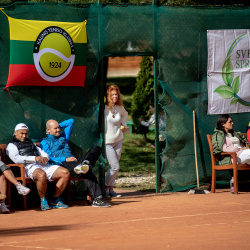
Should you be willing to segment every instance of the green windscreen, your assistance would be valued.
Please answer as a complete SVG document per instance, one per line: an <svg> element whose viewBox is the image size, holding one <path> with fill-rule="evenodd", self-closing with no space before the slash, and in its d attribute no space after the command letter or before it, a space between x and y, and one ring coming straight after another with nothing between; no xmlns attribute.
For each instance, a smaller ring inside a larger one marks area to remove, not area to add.
<svg viewBox="0 0 250 250"><path fill-rule="evenodd" d="M103 83L101 59L108 56L127 56L148 55L153 57L158 63L158 72L159 104L164 113L165 122L160 131L166 139L166 147L161 154L162 164L161 175L166 181L160 192L184 190L196 186L193 128L193 109L196 114L197 158L198 162L200 183L210 182L211 176L211 160L206 135L212 133L219 115L207 115L208 98L207 87L207 30L224 29L249 29L250 8L246 7L223 7L219 8L202 6L198 7L174 7L145 5L124 5L76 4L17 3L15 4L2 4L7 15L14 18L32 20L79 22L87 20L87 68L85 84L86 88L76 87L9 87L10 93L3 89L7 83L9 66L10 45L8 20L4 14L0 13L0 104L0 143L6 143L11 139L15 125L20 122L24 122L29 126L31 139L38 141L45 137L45 124L48 119L54 119L62 121L71 117L76 121L70 143L73 152L78 156L95 145L102 146L102 119ZM231 114L235 122L234 128L245 133L245 127L250 119L248 113ZM228 179L229 175L225 173L219 173L218 180ZM100 161L99 167L104 169L104 157Z"/></svg>

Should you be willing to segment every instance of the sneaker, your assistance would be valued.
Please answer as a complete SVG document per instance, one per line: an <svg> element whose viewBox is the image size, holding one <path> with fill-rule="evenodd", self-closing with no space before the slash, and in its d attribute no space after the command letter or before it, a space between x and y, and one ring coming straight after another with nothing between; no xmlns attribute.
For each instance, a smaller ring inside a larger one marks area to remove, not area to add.
<svg viewBox="0 0 250 250"><path fill-rule="evenodd" d="M102 199L104 198L95 198L92 204L93 207L104 207L102 208L106 207L110 207L111 205L104 200Z"/></svg>
<svg viewBox="0 0 250 250"><path fill-rule="evenodd" d="M48 204L47 200L46 200L44 196L41 200L41 210L47 210L51 209L49 205Z"/></svg>
<svg viewBox="0 0 250 250"><path fill-rule="evenodd" d="M50 201L50 204L52 208L68 208L68 205L64 204L61 199L62 198L57 197L59 198L57 198L52 201Z"/></svg>
<svg viewBox="0 0 250 250"><path fill-rule="evenodd" d="M79 165L74 168L74 172L78 174L82 174L80 173L86 174L89 170L89 165L85 164L80 164L82 165Z"/></svg>
<svg viewBox="0 0 250 250"><path fill-rule="evenodd" d="M30 189L24 186L20 183L18 183L18 185L16 187L18 191L19 194L24 196L28 194L30 191Z"/></svg>
<svg viewBox="0 0 250 250"><path fill-rule="evenodd" d="M10 213L10 210L8 209L3 201L0 202L0 207L1 213L5 214Z"/></svg>
<svg viewBox="0 0 250 250"><path fill-rule="evenodd" d="M117 198L123 196L121 194L117 194L113 189L110 193L110 196L113 198Z"/></svg>
<svg viewBox="0 0 250 250"><path fill-rule="evenodd" d="M90 165L90 162L88 160L84 160L82 163L82 165L86 164L84 165Z"/></svg>
<svg viewBox="0 0 250 250"><path fill-rule="evenodd" d="M111 198L110 192L107 190L105 190L105 197L107 198Z"/></svg>

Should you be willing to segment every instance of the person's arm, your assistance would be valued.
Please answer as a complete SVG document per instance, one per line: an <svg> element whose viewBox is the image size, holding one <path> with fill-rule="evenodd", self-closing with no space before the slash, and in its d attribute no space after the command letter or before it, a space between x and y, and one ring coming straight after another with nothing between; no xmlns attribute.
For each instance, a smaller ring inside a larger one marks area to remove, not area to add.
<svg viewBox="0 0 250 250"><path fill-rule="evenodd" d="M141 125L149 127L150 125L155 124L155 120L154 115L152 115L149 120L148 122L143 121L142 119L141 124Z"/></svg>
<svg viewBox="0 0 250 250"><path fill-rule="evenodd" d="M9 143L6 149L6 153L11 160L15 163L23 163L32 162L36 162L36 156L21 156L19 153L17 146L12 143Z"/></svg>
<svg viewBox="0 0 250 250"><path fill-rule="evenodd" d="M62 162L66 161L66 157L53 157L50 149L48 144L45 139L41 141L40 146L42 150L43 151L49 156L49 160L54 163L57 164L61 165Z"/></svg>
<svg viewBox="0 0 250 250"><path fill-rule="evenodd" d="M241 143L246 144L249 142L247 138L240 132L235 132L235 136L239 139Z"/></svg>
<svg viewBox="0 0 250 250"><path fill-rule="evenodd" d="M225 141L222 147L223 152L236 152L240 151L240 149L234 146L233 145L233 144L230 139L226 137Z"/></svg>
<svg viewBox="0 0 250 250"><path fill-rule="evenodd" d="M125 126L123 127L127 127L128 112L127 112L123 106L121 106L121 123Z"/></svg>
<svg viewBox="0 0 250 250"><path fill-rule="evenodd" d="M247 139L249 143L250 141L250 128L248 128L247 133Z"/></svg>
<svg viewBox="0 0 250 250"><path fill-rule="evenodd" d="M43 150L39 147L35 145L40 155L40 156L45 157L49 160L50 160L50 158L48 154Z"/></svg>
<svg viewBox="0 0 250 250"><path fill-rule="evenodd" d="M217 154L223 152L222 147L224 143L225 139L225 135L224 135L223 131L219 132L214 132L212 139L213 150L213 154Z"/></svg>
<svg viewBox="0 0 250 250"><path fill-rule="evenodd" d="M70 138L73 128L74 124L74 119L69 119L64 121L60 123L59 124L60 128L64 128L64 130L61 135L62 136L66 139L66 142L68 142Z"/></svg>

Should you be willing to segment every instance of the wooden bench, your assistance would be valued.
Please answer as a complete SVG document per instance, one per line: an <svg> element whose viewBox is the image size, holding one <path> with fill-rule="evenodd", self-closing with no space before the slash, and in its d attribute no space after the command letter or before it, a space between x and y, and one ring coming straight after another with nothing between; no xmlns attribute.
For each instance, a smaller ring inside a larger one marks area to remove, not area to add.
<svg viewBox="0 0 250 250"><path fill-rule="evenodd" d="M17 180L17 181L22 182L23 185L26 186L28 182L29 183L36 183L30 178L25 176L25 165L23 164L14 164L16 163L11 164L7 164L6 148L6 144L0 144L0 151L1 161L5 163L9 168L18 167L20 171L20 176L15 176ZM73 180L85 180L82 178L80 179L70 176L68 184L66 188L67 196L67 201L70 201L70 181ZM9 207L11 210L11 184L8 180L8 193L7 195ZM27 203L26 196L23 196L23 206L26 211L27 208ZM87 197L88 204L91 204L92 202L90 192L88 192ZM40 143L36 143L37 146L40 146Z"/></svg>
<svg viewBox="0 0 250 250"><path fill-rule="evenodd" d="M230 170L231 169L233 170L234 184L234 193L237 194L238 194L238 171L241 170L250 170L250 165L246 164L237 164L237 157L235 152L224 152L214 155L213 152L212 139L213 135L207 134L207 138L210 150L211 159L212 167L212 175L211 192L214 193L215 193L216 183L216 171ZM216 163L218 160L218 156L231 156L233 160L233 162L232 164L224 165L217 165ZM246 133L241 133L245 136L246 136Z"/></svg>

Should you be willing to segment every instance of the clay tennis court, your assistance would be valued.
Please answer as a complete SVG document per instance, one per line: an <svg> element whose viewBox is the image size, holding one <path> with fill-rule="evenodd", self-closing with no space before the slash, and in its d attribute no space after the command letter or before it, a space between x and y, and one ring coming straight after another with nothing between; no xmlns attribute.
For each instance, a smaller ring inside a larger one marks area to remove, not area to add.
<svg viewBox="0 0 250 250"><path fill-rule="evenodd" d="M56 209L48 211L42 211L37 207L24 211L18 209L12 210L12 214L0 214L1 219L0 228L0 249L53 249L57 250L80 249L202 249L249 249L250 227L250 194L246 192L233 196L228 190L219 190L214 194L198 194L188 195L187 192L158 194L160 195L123 191L124 197L113 199L111 208L95 208L88 206L86 201L71 201L68 209Z"/></svg>

